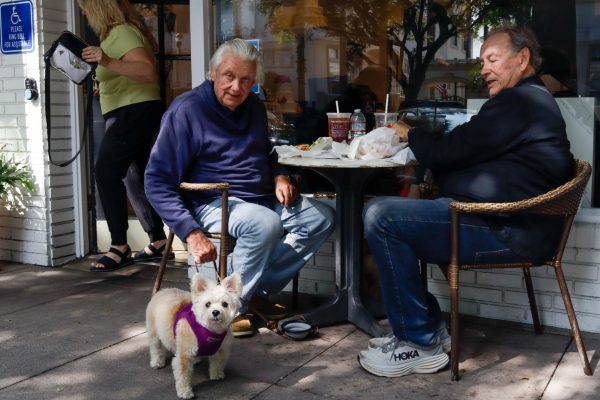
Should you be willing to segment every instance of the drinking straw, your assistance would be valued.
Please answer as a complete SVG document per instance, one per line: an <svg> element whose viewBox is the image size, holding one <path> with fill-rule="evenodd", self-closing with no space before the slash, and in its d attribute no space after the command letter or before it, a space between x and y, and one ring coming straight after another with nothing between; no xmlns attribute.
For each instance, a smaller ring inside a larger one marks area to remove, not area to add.
<svg viewBox="0 0 600 400"><path fill-rule="evenodd" d="M340 113L338 100L335 101L336 109L336 110L338 114Z"/></svg>
<svg viewBox="0 0 600 400"><path fill-rule="evenodd" d="M387 126L387 116L388 110L389 98L389 94L390 93L386 94L385 108L384 119L384 126Z"/></svg>

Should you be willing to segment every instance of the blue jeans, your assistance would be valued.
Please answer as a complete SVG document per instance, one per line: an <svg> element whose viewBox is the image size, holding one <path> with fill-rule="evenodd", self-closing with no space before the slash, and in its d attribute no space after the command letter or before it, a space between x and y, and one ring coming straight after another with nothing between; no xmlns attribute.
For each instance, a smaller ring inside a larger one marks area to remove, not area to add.
<svg viewBox="0 0 600 400"><path fill-rule="evenodd" d="M365 236L376 261L380 275L380 282L383 299L390 324L396 337L420 345L427 346L435 343L437 327L441 320L441 314L438 302L433 295L427 292L421 284L419 260L444 266L450 263L450 233L451 225L449 205L452 199L444 198L429 200L394 197L380 197L372 200L365 207L363 214ZM519 260L519 256L514 253L482 222L481 224L460 223L459 262L463 263L484 262L509 262Z"/></svg>
<svg viewBox="0 0 600 400"><path fill-rule="evenodd" d="M297 200L286 208L275 200L272 209L234 197L229 197L229 234L237 239L232 256L231 268L242 275L243 289L241 297L245 305L257 289L262 296L278 293L291 280L322 245L334 229L334 212L332 208L316 200L299 195ZM202 227L210 232L218 232L220 228L221 210L220 204L221 200L217 199L205 206L196 218Z"/></svg>

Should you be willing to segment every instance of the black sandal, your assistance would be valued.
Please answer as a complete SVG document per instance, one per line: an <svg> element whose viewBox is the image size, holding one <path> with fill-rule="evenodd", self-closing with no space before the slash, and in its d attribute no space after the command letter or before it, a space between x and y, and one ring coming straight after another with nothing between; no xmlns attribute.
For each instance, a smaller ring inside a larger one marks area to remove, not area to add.
<svg viewBox="0 0 600 400"><path fill-rule="evenodd" d="M162 259L164 251L166 247L166 243L159 248L154 247L151 242L147 247L152 253L148 254L144 249L138 252L134 257L134 261L143 261L158 260ZM167 257L169 259L173 259L175 256L172 251Z"/></svg>
<svg viewBox="0 0 600 400"><path fill-rule="evenodd" d="M130 265L134 263L134 261L131 257L131 250L128 245L124 253L117 249L113 247L110 248L108 252L112 253L120 257L120 261L116 261L108 256L104 255L97 261L95 265L90 268L89 271L94 272L110 272L115 271ZM98 267L98 263L102 265L102 267Z"/></svg>

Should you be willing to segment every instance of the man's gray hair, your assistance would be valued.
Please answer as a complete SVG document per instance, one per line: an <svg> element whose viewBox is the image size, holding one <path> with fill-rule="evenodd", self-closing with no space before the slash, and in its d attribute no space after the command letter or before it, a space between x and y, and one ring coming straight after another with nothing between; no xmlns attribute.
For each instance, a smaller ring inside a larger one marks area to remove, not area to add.
<svg viewBox="0 0 600 400"><path fill-rule="evenodd" d="M220 45L213 55L209 63L209 71L216 71L221 63L224 54L228 53L247 61L251 61L255 63L256 67L256 71L254 79L256 83L262 83L264 78L263 63L260 53L255 47L242 39L236 38L225 42Z"/></svg>
<svg viewBox="0 0 600 400"><path fill-rule="evenodd" d="M534 33L529 28L514 26L502 26L492 30L486 35L486 39L496 34L503 33L507 34L510 39L513 54L517 54L521 49L528 48L530 52L530 63L537 72L541 66L540 49L539 43Z"/></svg>

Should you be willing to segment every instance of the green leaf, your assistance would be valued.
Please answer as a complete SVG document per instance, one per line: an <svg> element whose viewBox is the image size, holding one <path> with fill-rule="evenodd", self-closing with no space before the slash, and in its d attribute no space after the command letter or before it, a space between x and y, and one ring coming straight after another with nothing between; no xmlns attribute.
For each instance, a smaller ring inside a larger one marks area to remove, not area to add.
<svg viewBox="0 0 600 400"><path fill-rule="evenodd" d="M31 181L31 172L29 166L23 162L15 161L14 156L10 157L4 153L0 152L0 194L4 194L12 188L22 187L26 189L31 193L34 189L33 183ZM1 145L0 150L1 150L5 147Z"/></svg>

